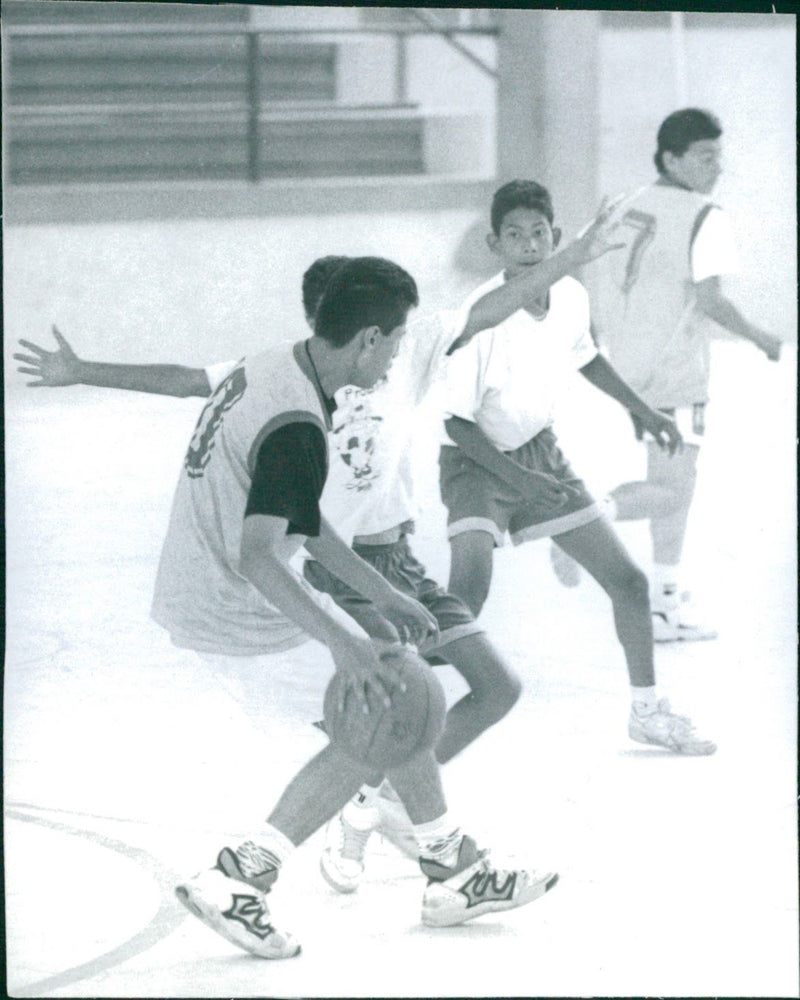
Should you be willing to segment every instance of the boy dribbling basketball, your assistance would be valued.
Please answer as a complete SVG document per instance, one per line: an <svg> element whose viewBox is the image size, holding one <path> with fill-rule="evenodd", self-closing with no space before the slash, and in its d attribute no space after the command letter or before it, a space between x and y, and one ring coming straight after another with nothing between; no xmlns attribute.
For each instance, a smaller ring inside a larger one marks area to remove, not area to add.
<svg viewBox="0 0 800 1000"><path fill-rule="evenodd" d="M398 674L353 621L319 597L290 566L291 557L304 545L319 556L336 576L386 610L396 612L415 641L436 630L436 620L416 601L399 593L337 537L321 515L319 502L327 474L327 439L336 391L345 385L369 387L385 376L405 335L406 317L418 301L415 281L400 266L378 258L356 258L345 263L331 279L320 302L314 336L306 340L277 346L241 360L211 396L199 419L180 474L157 575L152 615L177 645L215 656L215 669L245 683L258 705L269 706L270 669L261 654L285 655L311 637L327 645L338 674L341 703L356 718L373 702L389 707ZM556 883L555 873L528 870L498 871L448 814L433 747L442 729L444 700L407 758L387 765L384 775L370 755L345 755L336 740L310 760L285 789L262 830L233 848L222 847L214 866L177 887L177 896L191 912L226 939L261 958L292 958L301 948L294 937L274 927L267 898L288 855L343 807L360 786L389 778L412 820L422 870L430 881L423 894L422 921L437 926L461 923L487 912L521 906L540 897ZM463 889L476 879L505 889L466 902Z"/></svg>

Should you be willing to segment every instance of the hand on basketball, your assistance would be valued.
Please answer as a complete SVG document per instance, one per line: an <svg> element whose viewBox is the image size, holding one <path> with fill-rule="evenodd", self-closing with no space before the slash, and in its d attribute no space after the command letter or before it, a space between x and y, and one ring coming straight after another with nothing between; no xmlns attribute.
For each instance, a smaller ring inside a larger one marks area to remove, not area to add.
<svg viewBox="0 0 800 1000"><path fill-rule="evenodd" d="M51 387L72 385L78 382L78 367L80 361L67 341L54 325L52 331L59 348L54 351L48 351L29 341L22 339L18 343L33 354L14 353L14 359L23 362L25 366L19 366L17 370L22 373L37 376L40 381L28 382L27 386L34 387L47 386Z"/></svg>
<svg viewBox="0 0 800 1000"><path fill-rule="evenodd" d="M545 505L556 509L562 506L571 498L579 495L579 491L572 485L561 482L548 474L526 469L524 477L521 477L517 487L522 495L529 500L534 500Z"/></svg>
<svg viewBox="0 0 800 1000"><path fill-rule="evenodd" d="M337 710L344 711L346 700L351 696L355 698L364 714L369 714L369 701L371 695L373 702L377 700L387 707L391 705L390 691L397 683L397 676L391 662L382 660L379 649L369 639L360 637L344 630L328 642L329 647L337 672L341 674L344 680L339 689Z"/></svg>
<svg viewBox="0 0 800 1000"><path fill-rule="evenodd" d="M666 414L656 410L651 410L647 413L638 415L638 418L634 418L634 425L637 429L641 428L642 435L645 431L650 433L659 447L672 455L683 448L683 439L674 420ZM641 436L637 432L637 437Z"/></svg>
<svg viewBox="0 0 800 1000"><path fill-rule="evenodd" d="M419 602L391 588L381 602L375 602L383 614L395 627L403 643L410 642L419 645L430 635L438 636L438 623L432 614Z"/></svg>

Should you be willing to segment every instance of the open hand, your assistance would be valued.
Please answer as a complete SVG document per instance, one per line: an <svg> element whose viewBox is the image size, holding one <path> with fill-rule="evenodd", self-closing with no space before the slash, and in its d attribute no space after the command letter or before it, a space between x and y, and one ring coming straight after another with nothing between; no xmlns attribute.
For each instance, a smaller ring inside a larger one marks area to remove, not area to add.
<svg viewBox="0 0 800 1000"><path fill-rule="evenodd" d="M621 215L617 210L624 196L620 196L613 200L603 199L597 214L590 224L583 229L571 244L571 248L576 256L578 265L587 263L611 251L624 248L627 243L614 240L614 234L620 223Z"/></svg>
<svg viewBox="0 0 800 1000"><path fill-rule="evenodd" d="M651 410L646 414L634 416L634 423L637 438L641 439L645 431L650 433L659 447L672 455L683 448L683 439L675 421L669 415L657 410Z"/></svg>
<svg viewBox="0 0 800 1000"><path fill-rule="evenodd" d="M37 376L39 381L25 383L31 387L47 386L52 387L78 384L78 368L80 361L67 341L54 325L51 330L58 345L58 350L48 351L29 341L22 339L18 341L20 345L33 354L14 353L13 358L25 364L17 369L21 373Z"/></svg>

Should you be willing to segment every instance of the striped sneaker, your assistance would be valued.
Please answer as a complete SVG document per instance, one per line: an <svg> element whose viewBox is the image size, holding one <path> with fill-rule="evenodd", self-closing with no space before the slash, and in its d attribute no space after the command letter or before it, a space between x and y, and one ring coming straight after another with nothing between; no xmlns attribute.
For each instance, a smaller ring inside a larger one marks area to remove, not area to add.
<svg viewBox="0 0 800 1000"><path fill-rule="evenodd" d="M488 859L488 851L478 851L473 839L464 835L460 845L458 859L453 867L447 867L430 858L420 858L420 867L429 880L423 896L422 920L427 926L441 927L458 925L487 913L507 910L520 907L538 899L554 887L558 880L557 873L528 870L503 870L492 867Z"/></svg>
<svg viewBox="0 0 800 1000"><path fill-rule="evenodd" d="M273 924L266 898L269 889L277 877L278 870L271 852L251 842L246 842L237 849L222 848L215 867L199 874L176 888L175 892L178 899L193 915L234 945L258 957L269 959L280 959L292 957L300 953L300 945L294 937L277 929Z"/></svg>

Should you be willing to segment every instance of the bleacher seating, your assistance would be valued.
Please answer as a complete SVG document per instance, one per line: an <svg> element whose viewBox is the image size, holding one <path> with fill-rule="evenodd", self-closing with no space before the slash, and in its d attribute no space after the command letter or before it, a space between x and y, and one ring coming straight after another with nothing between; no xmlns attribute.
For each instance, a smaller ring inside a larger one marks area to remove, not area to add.
<svg viewBox="0 0 800 1000"><path fill-rule="evenodd" d="M423 173L423 122L412 107L344 107L337 103L337 46L331 42L258 40L255 61L244 32L229 30L241 22L240 8L231 5L93 4L68 4L39 0L34 3L12 1L6 43L7 180L13 184L192 179L215 179L406 174ZM164 7L179 11L185 31L165 35L153 29L170 23ZM203 12L201 32L183 19L186 9ZM208 11L219 11L221 31L209 33L215 24ZM259 108L256 117L250 109L254 94ZM56 34L42 29L48 25L61 28Z"/></svg>

